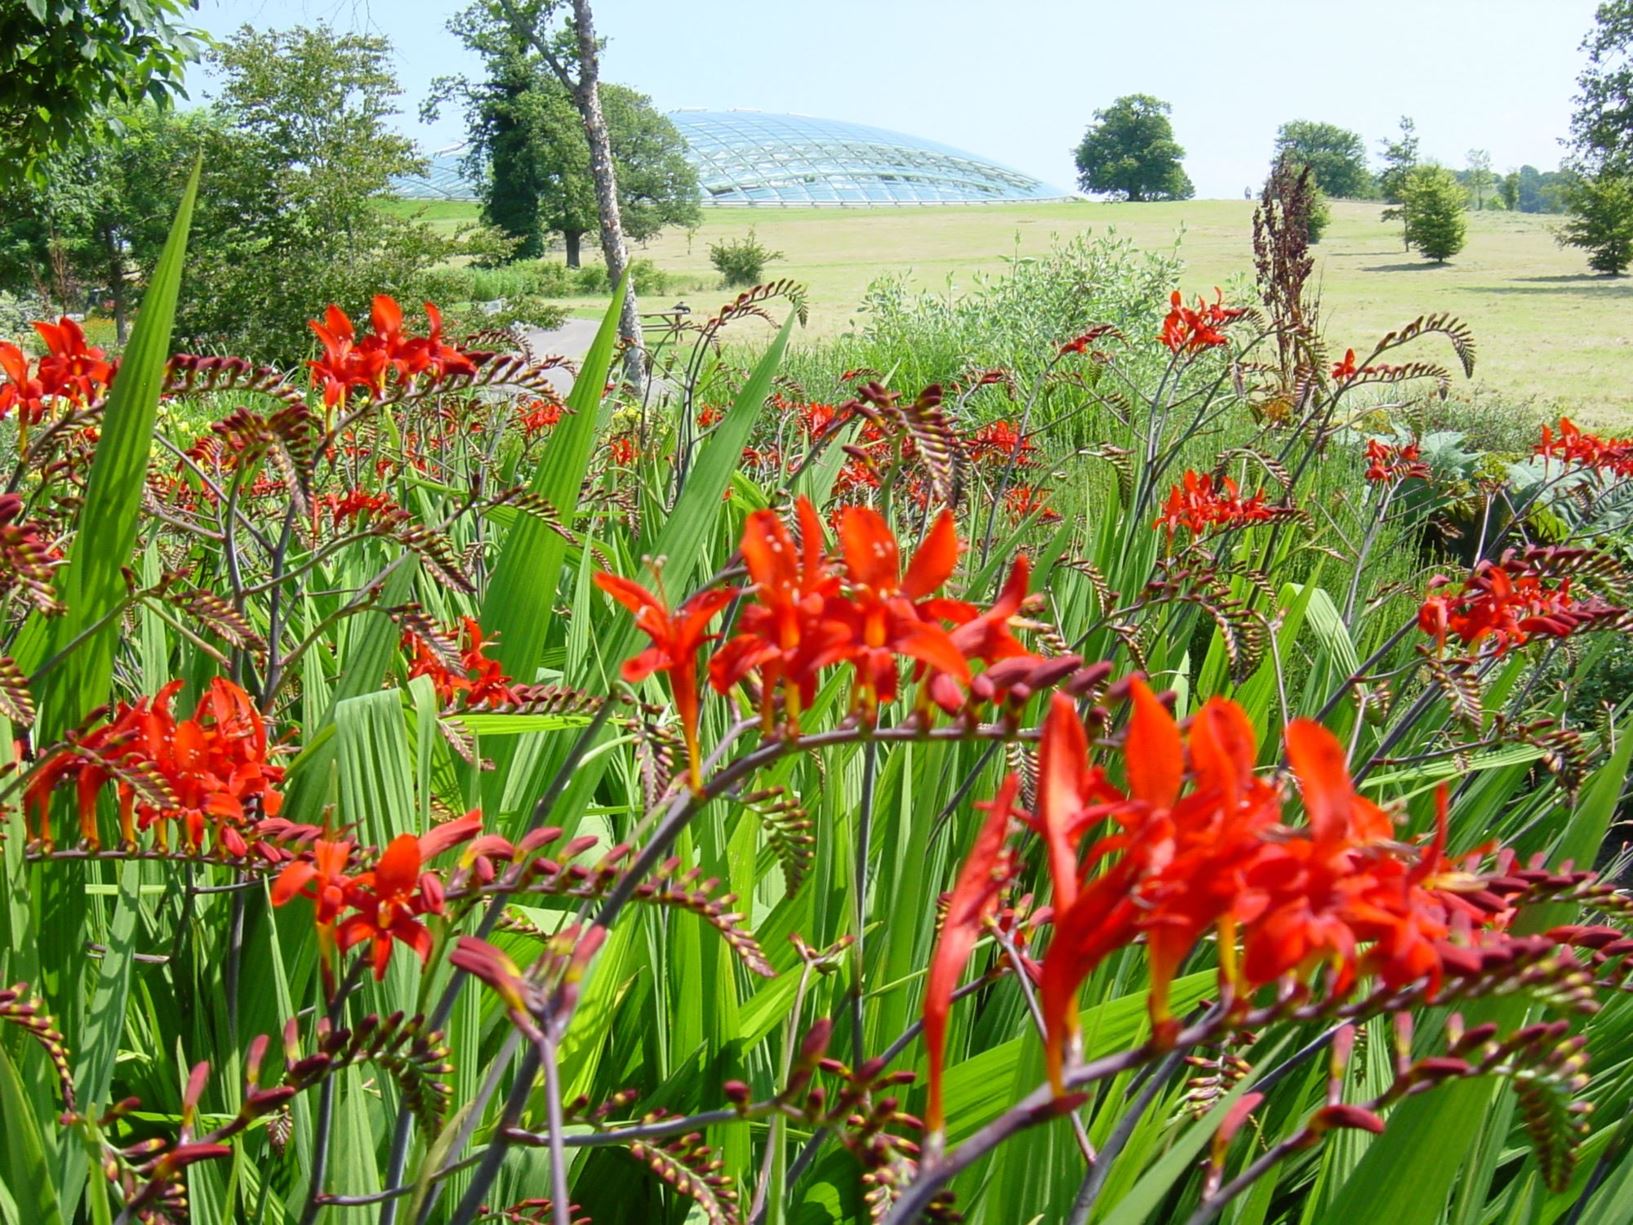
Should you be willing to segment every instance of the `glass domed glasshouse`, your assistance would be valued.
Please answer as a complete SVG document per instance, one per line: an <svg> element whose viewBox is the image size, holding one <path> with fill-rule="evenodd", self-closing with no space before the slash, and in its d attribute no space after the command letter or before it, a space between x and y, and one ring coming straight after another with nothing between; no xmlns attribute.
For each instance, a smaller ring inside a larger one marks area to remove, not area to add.
<svg viewBox="0 0 1633 1225"><path fill-rule="evenodd" d="M858 123L753 111L681 110L668 115L685 140L699 180L704 205L752 206L953 204L1060 200L1071 194L1014 169L943 144ZM463 144L430 155L426 174L399 178L392 185L399 196L417 199L476 200L476 189L463 173Z"/></svg>
<svg viewBox="0 0 1633 1225"><path fill-rule="evenodd" d="M864 205L1001 202L1059 200L1069 194L1014 169L939 143L862 124L795 115L747 111L682 110L668 115L688 144L706 205Z"/></svg>

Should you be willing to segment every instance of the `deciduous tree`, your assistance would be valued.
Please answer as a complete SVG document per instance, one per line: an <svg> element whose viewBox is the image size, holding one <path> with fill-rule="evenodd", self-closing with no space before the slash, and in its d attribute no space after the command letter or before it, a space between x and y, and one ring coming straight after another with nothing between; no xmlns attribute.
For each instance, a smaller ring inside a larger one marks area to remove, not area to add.
<svg viewBox="0 0 1633 1225"><path fill-rule="evenodd" d="M1557 236L1561 245L1577 247L1587 252L1589 266L1596 271L1611 275L1621 274L1633 263L1633 177L1611 165L1594 174L1578 176L1566 190L1566 202L1571 217Z"/></svg>
<svg viewBox="0 0 1633 1225"><path fill-rule="evenodd" d="M1282 125L1277 134L1273 156L1273 161L1290 154L1297 164L1310 166L1317 186L1329 196L1344 198L1362 198L1371 194L1374 184L1366 166L1365 145L1360 135L1333 124L1306 120L1295 120Z"/></svg>
<svg viewBox="0 0 1633 1225"><path fill-rule="evenodd" d="M596 37L590 0L477 0L469 12L478 20L503 23L516 43L529 47L572 98L583 126L589 157L589 174L595 196L600 240L609 279L615 285L623 279L629 263L612 140L600 93L599 41ZM637 388L644 385L645 373L639 310L632 286L625 293L620 319L620 333L630 343L625 363L625 379Z"/></svg>
<svg viewBox="0 0 1633 1225"><path fill-rule="evenodd" d="M1495 179L1491 167L1491 157L1489 151L1482 149L1470 149L1467 154L1467 167L1462 179L1473 199L1473 205L1476 210L1485 210L1488 197L1492 196Z"/></svg>
<svg viewBox="0 0 1633 1225"><path fill-rule="evenodd" d="M1195 191L1181 164L1185 150L1175 141L1169 117L1171 106L1149 95L1137 94L1119 98L1110 106L1097 112L1075 154L1080 186L1086 192L1134 201L1189 199Z"/></svg>
<svg viewBox="0 0 1633 1225"><path fill-rule="evenodd" d="M1466 199L1464 191L1450 170L1434 165L1420 165L1409 172L1404 185L1402 206L1407 244L1427 258L1441 264L1463 249L1466 236Z"/></svg>
<svg viewBox="0 0 1633 1225"><path fill-rule="evenodd" d="M1572 139L1578 159L1593 169L1608 162L1625 164L1633 160L1633 0L1604 0L1596 10L1594 27L1585 38L1581 48L1588 53L1588 64L1578 79L1578 91L1572 125Z"/></svg>
<svg viewBox="0 0 1633 1225"><path fill-rule="evenodd" d="M484 18L479 6L457 16L449 27L485 58L488 78L477 83L463 77L438 79L424 113L434 118L443 103L457 99L464 106L470 138L465 170L481 187L484 219L517 240L516 258L530 258L541 254L547 233L563 235L568 266L579 267L580 239L597 228L597 204L585 131L570 93L508 25ZM642 94L622 86L603 83L600 91L617 173L619 203L626 237L641 242L667 225L697 223L699 186L679 132Z"/></svg>
<svg viewBox="0 0 1633 1225"><path fill-rule="evenodd" d="M222 125L215 113L205 108L182 112L148 103L110 108L108 117L119 126L120 138L68 146L44 157L39 181L15 185L0 221L0 289L26 293L53 303L61 312L79 312L92 299L110 304L119 344L126 338L133 286L141 280L161 250L187 172L198 151L219 141Z"/></svg>
<svg viewBox="0 0 1633 1225"><path fill-rule="evenodd" d="M1404 241L1404 213L1402 207L1407 176L1418 163L1419 140L1415 132L1415 121L1407 116L1401 116L1399 137L1392 141L1386 138L1382 141L1381 158L1385 166L1378 174L1377 182L1379 193L1388 205L1382 212L1382 220L1402 220Z"/></svg>

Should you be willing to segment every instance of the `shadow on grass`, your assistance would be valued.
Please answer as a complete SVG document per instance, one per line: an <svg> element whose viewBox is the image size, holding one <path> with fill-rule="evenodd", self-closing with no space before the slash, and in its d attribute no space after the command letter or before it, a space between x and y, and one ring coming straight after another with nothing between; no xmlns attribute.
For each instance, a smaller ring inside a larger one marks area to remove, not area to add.
<svg viewBox="0 0 1633 1225"><path fill-rule="evenodd" d="M1376 265L1364 267L1358 271L1374 273L1413 272L1443 270L1454 266L1449 263L1439 263L1424 260L1418 261Z"/></svg>
<svg viewBox="0 0 1633 1225"><path fill-rule="evenodd" d="M1633 296L1633 278L1608 276L1588 273L1584 274L1520 277L1510 283L1480 287L1480 292L1509 295L1569 295L1622 298Z"/></svg>
<svg viewBox="0 0 1633 1225"><path fill-rule="evenodd" d="M1541 276L1515 277L1516 281L1523 282L1557 284L1615 284L1622 281L1622 277L1590 272Z"/></svg>

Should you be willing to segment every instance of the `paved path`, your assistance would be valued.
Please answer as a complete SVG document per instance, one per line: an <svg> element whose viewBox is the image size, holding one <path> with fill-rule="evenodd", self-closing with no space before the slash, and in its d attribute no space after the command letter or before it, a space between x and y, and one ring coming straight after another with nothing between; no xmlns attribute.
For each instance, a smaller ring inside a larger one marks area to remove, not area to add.
<svg viewBox="0 0 1633 1225"><path fill-rule="evenodd" d="M535 327L525 327L525 336L537 357L562 356L574 364L575 368L590 348L599 329L600 321L596 319L569 317L557 328L548 330ZM574 373L557 367L548 372L551 383L559 396L565 398L574 380ZM667 380L659 378L653 388L653 401L656 402L673 389Z"/></svg>
<svg viewBox="0 0 1633 1225"><path fill-rule="evenodd" d="M525 328L526 339L538 357L562 356L577 365L588 351L599 328L599 320L569 317L557 328L548 330L535 327ZM574 375L565 369L557 368L549 372L550 380L558 395L565 397L572 385Z"/></svg>

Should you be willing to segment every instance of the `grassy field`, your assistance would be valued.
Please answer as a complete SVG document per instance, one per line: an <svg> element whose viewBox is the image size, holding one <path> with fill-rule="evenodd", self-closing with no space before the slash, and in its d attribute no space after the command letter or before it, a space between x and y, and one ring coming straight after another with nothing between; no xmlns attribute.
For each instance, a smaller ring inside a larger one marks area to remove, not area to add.
<svg viewBox="0 0 1633 1225"><path fill-rule="evenodd" d="M1470 214L1468 247L1452 262L1438 266L1401 251L1398 225L1380 222L1378 205L1337 203L1327 236L1316 250L1329 342L1363 350L1377 335L1422 313L1447 310L1470 321L1480 342L1480 361L1472 392L1562 409L1598 426L1633 422L1633 388L1628 360L1633 354L1633 278L1606 278L1588 273L1581 252L1560 248L1552 237L1559 218L1503 213ZM1113 231L1149 248L1179 244L1187 269L1182 288L1191 294L1251 273L1251 204L1245 201L1195 201L1171 204L1065 204L885 209L710 209L697 232L669 231L637 252L680 277L680 297L696 309L711 309L721 295L708 261L709 243L755 229L763 243L784 254L767 275L796 277L811 287L812 319L805 340L828 339L858 325L857 307L869 282L884 273L903 272L925 291L958 293L978 273L1000 273L1009 259L1045 252L1053 241L1088 231ZM427 215L435 224L451 226L471 216L470 206L437 203Z"/></svg>

